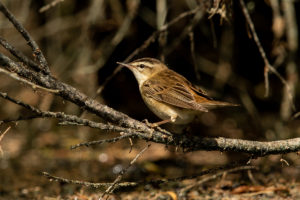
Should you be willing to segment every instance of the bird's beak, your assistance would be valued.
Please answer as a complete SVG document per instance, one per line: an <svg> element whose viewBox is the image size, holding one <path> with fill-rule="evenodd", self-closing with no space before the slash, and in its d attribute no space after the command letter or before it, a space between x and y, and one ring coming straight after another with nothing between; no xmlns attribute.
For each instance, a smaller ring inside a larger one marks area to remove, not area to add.
<svg viewBox="0 0 300 200"><path fill-rule="evenodd" d="M116 63L120 65L121 65L130 69L134 67L133 66L125 63L117 62Z"/></svg>

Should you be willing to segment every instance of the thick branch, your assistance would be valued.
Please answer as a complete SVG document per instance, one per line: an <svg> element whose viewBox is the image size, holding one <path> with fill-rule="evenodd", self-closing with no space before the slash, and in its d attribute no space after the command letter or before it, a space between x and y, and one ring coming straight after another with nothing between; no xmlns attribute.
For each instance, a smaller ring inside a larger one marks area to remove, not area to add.
<svg viewBox="0 0 300 200"><path fill-rule="evenodd" d="M41 118L55 118L65 122L77 123L75 124L79 125L83 125L92 128L109 131L124 132L132 132L132 130L128 128L119 127L119 126L112 125L96 122L86 119L80 118L74 115L69 115L62 112L43 111L37 108L23 102L19 100L16 100L5 93L0 92L0 97L25 108L36 114L36 116L32 116L28 118L22 118L26 120L28 119L32 119L40 117Z"/></svg>
<svg viewBox="0 0 300 200"><path fill-rule="evenodd" d="M144 140L170 145L179 146L189 151L204 150L212 151L213 150L242 152L256 155L257 156L263 156L271 154L282 154L292 152L296 152L300 150L300 138L269 142L261 142L223 138L206 138L194 137L190 138L185 136L184 134L180 135L167 135L162 132L150 128L145 124L131 118L125 114L117 111L94 100L88 97L71 86L61 82L48 75L43 75L29 70L21 66L2 54L0 54L0 65L5 66L7 70L13 71L19 75L30 80L35 83L50 89L54 89L59 91L56 95L60 96L65 99L70 101L83 108L105 119L126 127L131 128L130 133L134 133L136 138L137 137Z"/></svg>
<svg viewBox="0 0 300 200"><path fill-rule="evenodd" d="M57 95L67 100L72 102L81 107L107 120L114 122L119 122L119 124L134 128L138 128L147 127L142 123L137 121L130 118L126 115L104 105L90 98L73 87L57 80L53 77L48 75L44 75L25 68L12 60L6 56L0 53L0 65L4 66L8 71L11 71L17 74L21 77L25 78L36 84L49 89L53 89L59 91Z"/></svg>

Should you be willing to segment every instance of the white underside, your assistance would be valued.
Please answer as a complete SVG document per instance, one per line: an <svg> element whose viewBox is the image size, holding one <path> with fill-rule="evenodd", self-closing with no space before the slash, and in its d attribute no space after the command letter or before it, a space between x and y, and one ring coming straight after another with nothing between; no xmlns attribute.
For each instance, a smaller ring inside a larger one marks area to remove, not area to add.
<svg viewBox="0 0 300 200"><path fill-rule="evenodd" d="M169 120L169 119L175 124L188 124L193 121L196 115L196 112L185 110L169 105L162 103L151 98L145 97L143 97L143 99L145 103L152 112L157 115L160 119L165 120Z"/></svg>

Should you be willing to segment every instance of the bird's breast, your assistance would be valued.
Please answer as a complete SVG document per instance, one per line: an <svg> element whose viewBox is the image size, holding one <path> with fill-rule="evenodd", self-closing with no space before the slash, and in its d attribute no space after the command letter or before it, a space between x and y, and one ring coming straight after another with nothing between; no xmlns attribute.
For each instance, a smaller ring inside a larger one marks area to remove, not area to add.
<svg viewBox="0 0 300 200"><path fill-rule="evenodd" d="M148 97L144 95L142 95L142 97L145 103L150 110L157 116L161 119L164 120L173 118L175 120L174 124L187 124L191 122L195 118L196 112L187 109L179 108L163 102L158 101L150 97Z"/></svg>

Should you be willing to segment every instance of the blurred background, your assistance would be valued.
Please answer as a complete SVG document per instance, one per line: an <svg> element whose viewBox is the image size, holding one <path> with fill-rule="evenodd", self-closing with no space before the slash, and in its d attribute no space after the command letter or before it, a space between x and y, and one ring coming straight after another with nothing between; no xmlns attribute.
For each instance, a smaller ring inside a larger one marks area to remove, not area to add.
<svg viewBox="0 0 300 200"><path fill-rule="evenodd" d="M140 47L153 33L184 12L200 7L197 13L183 18L156 37L132 59L151 57L161 59L172 69L179 73L204 90L215 99L240 104L240 108L224 108L200 115L190 128L192 134L210 137L220 136L233 138L266 141L299 137L300 133L299 118L299 84L298 80L299 62L299 13L300 5L299 1L259 0L244 1L254 24L257 34L270 62L286 80L291 88L288 92L279 78L270 73L270 94L265 98L264 71L264 62L255 43L238 1L223 0L219 1L197 0L174 1L168 0L149 1L145 0L91 0L83 1L65 0L44 11L44 6L52 2L48 0L4 0L2 1L29 32L41 48L50 66L51 71L56 78L73 86L101 102L138 120L148 119L151 123L160 120L150 112L141 99L136 81L132 73L126 69L117 70L117 61L122 62L134 51ZM0 126L1 134L8 127L12 127L0 142L2 152L0 162L0 196L14 198L40 198L44 196L73 194L80 191L78 186L51 183L39 173L46 170L58 176L95 182L112 182L116 176L147 143L140 141L134 141L133 151L129 154L130 144L127 140L111 145L104 145L70 151L69 146L77 143L116 136L83 127L59 126L57 120L47 119L35 119L13 123L5 123ZM242 154L199 151L187 153L157 144L152 144L151 148L144 154L126 176L127 180L140 180L146 178L174 177L194 174L206 168L227 164L247 156ZM43 110L60 111L70 114L81 115L85 118L102 121L95 116L85 112L75 105L44 91L34 91L28 86L14 80L4 74L0 74L0 90L16 98ZM279 174L285 179L299 180L299 158L295 153L283 156L291 166L283 166L280 162L281 155L271 156L254 161L261 166L261 171L269 178L256 176L261 184L273 180L278 180L275 174ZM11 44L31 58L32 52L26 42L7 19L1 13L0 18L0 35ZM32 116L30 112L0 98L0 120L17 119L21 116ZM5 49L1 47L0 52L13 58ZM294 109L288 96L293 95Z"/></svg>

